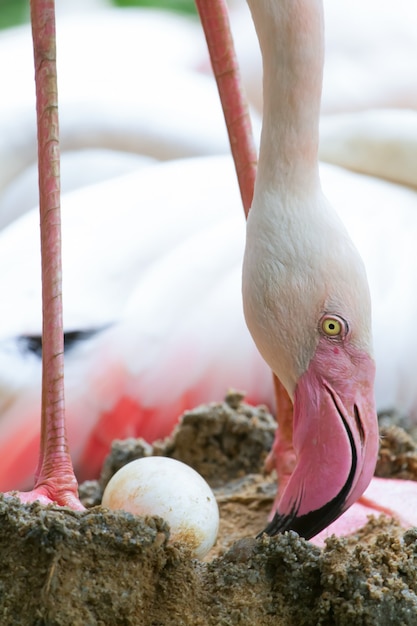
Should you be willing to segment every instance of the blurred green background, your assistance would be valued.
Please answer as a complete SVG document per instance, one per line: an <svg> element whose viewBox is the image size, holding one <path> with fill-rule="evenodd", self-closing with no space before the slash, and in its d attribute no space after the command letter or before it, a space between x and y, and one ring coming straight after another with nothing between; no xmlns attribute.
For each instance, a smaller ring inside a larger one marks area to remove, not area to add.
<svg viewBox="0 0 417 626"><path fill-rule="evenodd" d="M21 23L27 19L29 0L0 0L0 28L4 28L10 26Z"/></svg>
<svg viewBox="0 0 417 626"><path fill-rule="evenodd" d="M29 12L29 0L0 0L0 28L3 28L19 24L28 20ZM112 0L112 4L122 7L142 6L149 7L155 7L172 10L178 12L192 14L196 13L194 0ZM66 1L71 2L71 0Z"/></svg>
<svg viewBox="0 0 417 626"><path fill-rule="evenodd" d="M194 0L113 0L113 4L117 6L138 6L157 7L190 14L195 14L196 12Z"/></svg>

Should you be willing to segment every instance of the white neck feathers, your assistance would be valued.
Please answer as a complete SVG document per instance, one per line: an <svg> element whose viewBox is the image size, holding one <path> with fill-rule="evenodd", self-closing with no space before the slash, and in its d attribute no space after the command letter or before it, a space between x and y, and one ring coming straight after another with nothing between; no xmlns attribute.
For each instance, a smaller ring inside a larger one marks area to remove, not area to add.
<svg viewBox="0 0 417 626"><path fill-rule="evenodd" d="M324 49L324 32L322 0L248 0L259 40L263 58L264 81L263 90L264 97L263 126L259 158L258 178L264 187L269 183L275 188L292 188L294 192L301 185L304 190L310 185L317 182L317 164L319 121Z"/></svg>

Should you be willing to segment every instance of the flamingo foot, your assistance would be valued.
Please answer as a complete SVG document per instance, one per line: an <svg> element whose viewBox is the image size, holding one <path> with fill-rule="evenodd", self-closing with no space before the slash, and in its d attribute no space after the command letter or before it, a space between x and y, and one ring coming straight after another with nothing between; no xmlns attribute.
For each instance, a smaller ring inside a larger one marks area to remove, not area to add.
<svg viewBox="0 0 417 626"><path fill-rule="evenodd" d="M55 467L53 473L46 471L37 478L35 486L33 490L27 492L13 491L9 491L4 494L7 497L16 497L23 503L31 503L37 501L44 505L55 504L62 506L68 507L74 510L81 511L85 510L84 506L81 502L78 495L78 484L74 474L70 460L68 458L70 465L60 470Z"/></svg>
<svg viewBox="0 0 417 626"><path fill-rule="evenodd" d="M68 489L66 490L62 490L58 493L53 493L48 489L39 487L28 492L11 491L4 493L4 497L17 497L23 504L35 502L36 501L43 505L56 504L60 506L64 506L79 511L84 511L85 508L79 499L78 496Z"/></svg>

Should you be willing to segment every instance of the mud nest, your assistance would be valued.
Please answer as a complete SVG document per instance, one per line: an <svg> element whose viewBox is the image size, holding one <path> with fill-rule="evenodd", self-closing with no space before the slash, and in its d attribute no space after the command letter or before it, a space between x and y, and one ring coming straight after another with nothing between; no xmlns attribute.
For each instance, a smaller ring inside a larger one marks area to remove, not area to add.
<svg viewBox="0 0 417 626"><path fill-rule="evenodd" d="M81 625L196 626L245 625L249 626L384 625L415 625L417 612L417 530L405 531L393 521L385 518L373 519L357 534L349 538L329 538L323 550L291 533L255 541L254 536L263 528L275 494L275 478L262 475L263 463L272 443L276 425L265 407L248 407L239 393L232 393L224 403L207 405L186 413L170 438L150 445L142 440L115 442L100 479L83 484L80 491L88 510L81 513L51 506L46 508L36 504L22 506L18 501L0 499L0 549L2 564L0 575L1 624L76 626ZM102 491L113 473L126 462L151 454L166 455L190 464L205 477L214 489L220 507L221 525L218 542L204 562L193 560L185 548L169 542L169 528L162 519L137 517L121 512L110 512L99 505ZM383 432L378 470L380 474L416 478L416 443L396 426Z"/></svg>

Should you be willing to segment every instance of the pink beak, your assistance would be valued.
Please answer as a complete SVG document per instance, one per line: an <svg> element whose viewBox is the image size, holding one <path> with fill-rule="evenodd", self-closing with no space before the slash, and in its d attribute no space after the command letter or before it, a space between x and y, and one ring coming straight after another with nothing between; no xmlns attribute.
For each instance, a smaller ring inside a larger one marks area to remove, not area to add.
<svg viewBox="0 0 417 626"><path fill-rule="evenodd" d="M294 396L293 446L296 456L296 465L277 505L274 517L263 532L272 535L288 530L294 530L306 539L313 537L335 520L361 496L373 476L378 452L378 429L373 390L375 371L374 363L369 355L348 344L335 346L322 338L306 372L299 379Z"/></svg>

